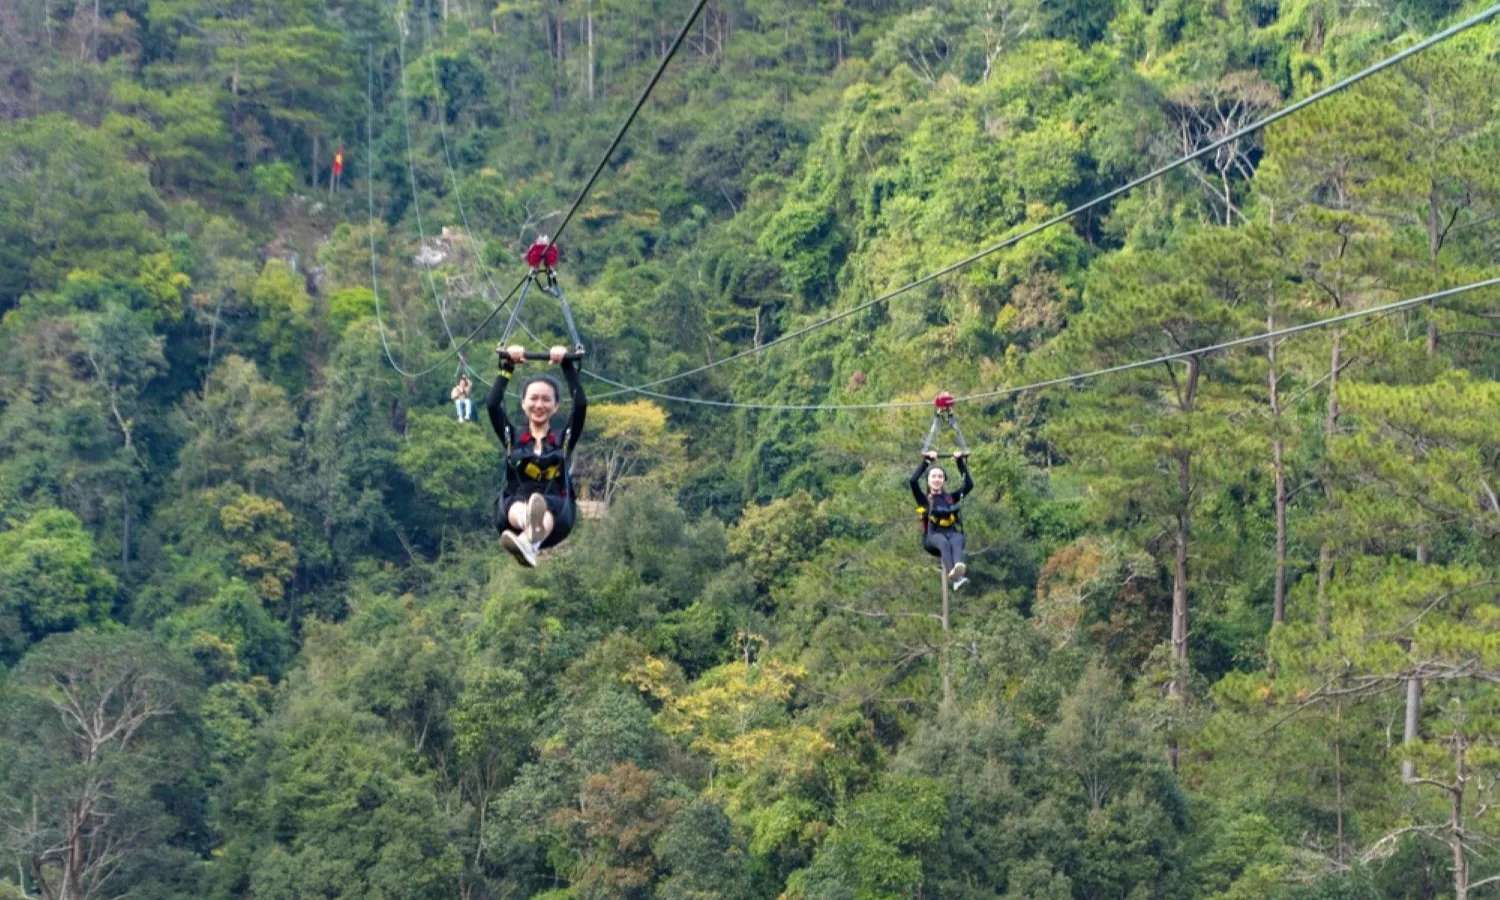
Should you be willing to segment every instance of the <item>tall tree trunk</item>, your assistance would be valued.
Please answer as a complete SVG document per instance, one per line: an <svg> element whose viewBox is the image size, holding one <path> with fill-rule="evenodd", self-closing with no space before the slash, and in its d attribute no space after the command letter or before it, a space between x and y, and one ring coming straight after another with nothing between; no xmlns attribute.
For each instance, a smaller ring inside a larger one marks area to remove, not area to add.
<svg viewBox="0 0 1500 900"><path fill-rule="evenodd" d="M1283 623L1285 619L1287 533L1287 492L1284 459L1284 441L1281 435L1281 408L1279 394L1279 374L1277 368L1277 343L1273 340L1268 342L1268 393L1274 433L1272 444L1272 458L1274 483L1275 549L1275 563L1273 593L1273 625ZM1267 331L1275 331L1275 313L1267 315Z"/></svg>
<svg viewBox="0 0 1500 900"><path fill-rule="evenodd" d="M230 119L233 136L241 142L242 162L248 165L250 158L248 143L243 140L242 121L240 102L240 65L237 58L233 65L230 81L231 93L232 98Z"/></svg>
<svg viewBox="0 0 1500 900"><path fill-rule="evenodd" d="M587 51L586 58L586 97L592 103L595 99L595 79L596 59L594 15L591 2L587 9L585 22L586 26Z"/></svg>
<svg viewBox="0 0 1500 900"><path fill-rule="evenodd" d="M216 302L214 313L211 321L208 346L207 362L204 368L204 373L203 391L206 392L209 378L213 368L216 349L216 337L221 318L224 295L221 291Z"/></svg>
<svg viewBox="0 0 1500 900"><path fill-rule="evenodd" d="M954 696L952 682L950 650L950 591L949 576L941 560L939 564L942 588L942 606L941 613L942 643L939 656L940 658L943 704L944 710L952 710L954 702Z"/></svg>
<svg viewBox="0 0 1500 900"><path fill-rule="evenodd" d="M720 62L723 59L724 51L730 36L731 25L730 16L728 12L721 8L719 14L717 22L718 34L718 58Z"/></svg>
<svg viewBox="0 0 1500 900"><path fill-rule="evenodd" d="M1225 206L1223 225L1227 228L1233 224L1233 216L1236 211L1233 203L1232 190L1227 169L1221 169L1219 173L1221 181L1221 187L1223 199Z"/></svg>
<svg viewBox="0 0 1500 900"><path fill-rule="evenodd" d="M1440 200L1437 193L1437 184L1431 183L1429 187L1426 223L1428 242L1429 261L1432 277L1430 290L1437 290L1440 284L1440 272L1438 262L1443 232ZM1437 308L1435 302L1428 304L1426 351L1429 356L1436 354L1438 340L1437 324L1434 316Z"/></svg>
<svg viewBox="0 0 1500 900"><path fill-rule="evenodd" d="M1403 725L1403 746L1410 746L1418 740L1420 735L1420 719L1423 691L1423 684L1421 678L1413 677L1406 680L1405 707ZM1417 776L1414 761L1407 759L1402 761L1401 772L1403 780L1411 780ZM1425 565L1428 561L1428 551L1425 543L1419 543L1416 547L1417 563ZM1408 644L1407 651L1411 651L1412 645Z"/></svg>
<svg viewBox="0 0 1500 900"><path fill-rule="evenodd" d="M1338 379L1342 368L1342 330L1336 329L1332 332L1330 355L1329 382L1329 394L1325 412L1323 430L1325 439L1331 439L1335 431L1341 410L1338 391L1339 385Z"/></svg>
<svg viewBox="0 0 1500 900"><path fill-rule="evenodd" d="M560 3L557 3L546 19L545 28L553 62L552 81L554 100L554 110L561 110L565 86L564 14Z"/></svg>
<svg viewBox="0 0 1500 900"><path fill-rule="evenodd" d="M93 16L91 42L93 51L97 56L98 36L100 21L100 0L94 0L93 7ZM85 46L81 55L81 60L86 60L90 48Z"/></svg>
<svg viewBox="0 0 1500 900"><path fill-rule="evenodd" d="M1275 562L1273 596L1273 624L1282 624L1285 620L1287 569L1287 514L1288 500L1284 461L1284 441L1278 435L1273 442L1273 455L1275 502Z"/></svg>
<svg viewBox="0 0 1500 900"><path fill-rule="evenodd" d="M1333 550L1331 541L1325 538L1320 545L1317 566L1316 597L1317 613L1317 622L1320 632L1326 639L1328 635L1331 621L1331 612L1327 603L1327 588L1331 580L1333 565Z"/></svg>
<svg viewBox="0 0 1500 900"><path fill-rule="evenodd" d="M1173 676L1168 685L1168 698L1182 702L1187 696L1189 613L1188 564L1191 529L1192 482L1192 456L1190 451L1180 450L1175 453L1179 494L1174 533L1174 556L1172 598L1171 633ZM1188 361L1188 371L1183 391L1178 400L1181 413L1193 412L1201 365L1200 358L1192 357ZM1174 736L1168 744L1168 760L1173 772L1177 771L1180 758L1180 746Z"/></svg>
<svg viewBox="0 0 1500 900"><path fill-rule="evenodd" d="M1470 879L1466 852L1464 844L1463 805L1467 779L1466 758L1467 738L1458 734L1454 742L1455 780L1450 792L1450 806L1449 841L1453 859L1454 900L1468 900Z"/></svg>
<svg viewBox="0 0 1500 900"><path fill-rule="evenodd" d="M1419 736L1419 723L1422 688L1421 679L1411 678L1406 681L1406 703L1403 727L1403 746L1409 747L1417 741ZM1404 781L1409 781L1416 776L1415 764L1411 759L1404 759L1401 765L1401 775Z"/></svg>
<svg viewBox="0 0 1500 900"><path fill-rule="evenodd" d="M1331 340L1329 382L1329 392L1323 427L1325 449L1332 440L1335 433L1340 412L1339 395L1339 376L1342 366L1342 330L1334 329ZM1332 575L1333 555L1332 540L1326 536L1320 544L1316 588L1316 600L1319 628L1326 635L1331 616L1327 603L1327 589ZM1331 474L1325 468L1323 479L1324 496L1331 502L1334 498Z"/></svg>
<svg viewBox="0 0 1500 900"><path fill-rule="evenodd" d="M1344 863L1345 853L1344 774L1341 738L1342 732L1342 701L1335 702L1335 713L1336 731L1333 741L1335 793L1336 834L1335 860L1341 867Z"/></svg>
<svg viewBox="0 0 1500 900"><path fill-rule="evenodd" d="M1440 205L1436 184L1430 184L1426 222L1431 279L1430 288L1436 290L1440 284L1439 259L1442 237L1442 225ZM1420 678L1410 678L1407 683L1403 736L1403 745L1410 745L1418 739L1423 688ZM1438 341L1437 325L1434 316L1436 305L1430 303L1427 321L1426 352L1429 357L1436 355ZM1403 761L1401 769L1403 780L1408 780L1416 776L1415 763L1408 759ZM1419 542L1415 548L1417 563L1425 565L1428 561L1428 549L1425 542Z"/></svg>
<svg viewBox="0 0 1500 900"><path fill-rule="evenodd" d="M1174 534L1174 564L1172 594L1171 638L1173 662L1179 673L1185 672L1188 662L1188 556L1191 522L1191 515L1187 498L1191 484L1191 455L1185 451L1177 455L1178 486L1182 496L1176 518L1176 528ZM1180 678L1175 675L1169 686L1169 696L1179 698L1185 695L1185 689Z"/></svg>
<svg viewBox="0 0 1500 900"><path fill-rule="evenodd" d="M1173 598L1171 627L1172 655L1177 672L1169 685L1169 696L1180 699L1186 695L1186 685L1181 683L1188 668L1188 649L1187 642L1189 629L1188 592L1188 562L1191 527L1192 484L1191 471L1192 458L1190 451L1180 450L1175 454L1179 494L1174 537L1174 570L1172 594ZM1183 394L1180 400L1180 411L1187 414L1193 412L1202 361L1195 356L1188 359L1188 370Z"/></svg>
<svg viewBox="0 0 1500 900"><path fill-rule="evenodd" d="M85 857L82 835L90 815L86 800L80 800L70 816L67 849L64 861L59 900L81 900L84 896L82 884L82 873Z"/></svg>
<svg viewBox="0 0 1500 900"><path fill-rule="evenodd" d="M128 575L128 569L130 558L132 517L131 516L130 496L128 487L122 487L122 513L121 568L122 574Z"/></svg>

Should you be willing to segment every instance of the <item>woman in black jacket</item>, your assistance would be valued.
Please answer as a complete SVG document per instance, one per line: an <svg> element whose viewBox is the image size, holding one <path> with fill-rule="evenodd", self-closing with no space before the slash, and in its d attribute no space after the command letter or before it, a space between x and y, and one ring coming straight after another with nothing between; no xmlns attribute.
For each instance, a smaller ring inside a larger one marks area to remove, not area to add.
<svg viewBox="0 0 1500 900"><path fill-rule="evenodd" d="M499 371L485 402L491 423L501 442L506 458L506 481L498 502L496 521L502 546L525 565L535 566L537 551L560 543L571 532L577 513L570 477L572 454L583 429L587 405L576 364L563 346L553 346L549 353L550 362L560 365L568 386L572 405L571 416L566 428L555 428L551 419L560 406L561 387L556 378L544 373L524 381L520 401L525 425L517 430L507 418L504 408L504 393L513 376L515 366L527 359L522 346L498 347Z"/></svg>
<svg viewBox="0 0 1500 900"><path fill-rule="evenodd" d="M967 583L964 547L965 540L959 507L963 497L973 489L973 482L966 462L967 452L957 451L952 455L964 482L957 491L947 493L947 472L935 464L937 453L927 451L910 479L910 487L917 504L917 513L921 518L924 536L923 545L930 554L940 557L943 568L955 591Z"/></svg>

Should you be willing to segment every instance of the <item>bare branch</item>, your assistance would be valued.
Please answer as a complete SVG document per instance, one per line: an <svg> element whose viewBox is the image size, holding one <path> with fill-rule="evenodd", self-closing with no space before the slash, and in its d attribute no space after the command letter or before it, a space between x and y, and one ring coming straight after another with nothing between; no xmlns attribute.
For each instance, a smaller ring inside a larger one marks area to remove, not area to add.
<svg viewBox="0 0 1500 900"><path fill-rule="evenodd" d="M1417 834L1435 839L1447 827L1436 825L1420 825L1401 828L1384 835L1360 856L1360 861L1366 863L1387 858L1395 851L1396 845L1402 837L1411 834Z"/></svg>
<svg viewBox="0 0 1500 900"><path fill-rule="evenodd" d="M927 618L940 620L940 616L930 613L900 612L889 612L878 610L865 610L842 604L830 604L831 608L841 611L869 618L884 619L909 618Z"/></svg>
<svg viewBox="0 0 1500 900"><path fill-rule="evenodd" d="M1457 588L1436 597L1425 606L1406 623L1403 630L1412 628L1429 613L1450 599L1472 590L1500 584L1500 580L1488 579Z"/></svg>

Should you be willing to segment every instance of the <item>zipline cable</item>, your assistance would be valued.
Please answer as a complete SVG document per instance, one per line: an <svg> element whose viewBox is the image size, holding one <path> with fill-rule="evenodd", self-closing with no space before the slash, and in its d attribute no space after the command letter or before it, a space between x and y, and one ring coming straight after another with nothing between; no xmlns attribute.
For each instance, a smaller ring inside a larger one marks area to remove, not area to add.
<svg viewBox="0 0 1500 900"><path fill-rule="evenodd" d="M944 276L967 267L991 255L1109 201L1293 114L1500 14L1500 2L1478 13L1358 72L1260 119L1174 161L942 268L870 300L787 333L756 347L672 375L630 386L621 385L621 389L601 395L600 399L628 392L644 393L646 389L689 377L761 352L894 299Z"/></svg>
<svg viewBox="0 0 1500 900"><path fill-rule="evenodd" d="M437 117L437 121L445 168L450 182L456 207L464 227L465 236L472 242L475 234L462 199L462 193L446 130L446 108L436 55L433 51L435 46L431 25L427 17L423 17L425 43L434 92L434 100L443 105ZM500 291L491 268L484 261L483 254L475 252L473 266L493 294L498 297ZM407 116L408 154L410 167L409 113L406 104L404 65L403 59L403 115ZM534 341L540 341L539 337L531 330L523 320L518 320L519 327ZM470 367L470 374L488 387L489 382ZM420 202L413 187L413 201L420 216Z"/></svg>
<svg viewBox="0 0 1500 900"><path fill-rule="evenodd" d="M375 242L373 188L374 181L373 104L373 50L367 50L367 166L369 170L366 177L367 189L368 231L370 254L372 294L374 299L375 315L381 345L389 365L401 376L414 380L431 373L446 364L448 358L446 354L431 365L417 370L407 370L395 358L391 351L381 310L376 247ZM464 340L453 351L455 355L461 355L463 349L518 291L524 282L524 277L510 291L483 322L466 336Z"/></svg>
<svg viewBox="0 0 1500 900"><path fill-rule="evenodd" d="M695 5L596 166L549 240L547 246L555 244L586 198L646 102L668 66L684 42L688 33L706 5L707 0L697 0ZM473 330L451 351L455 356L460 354L473 340L503 309L530 276L529 273L516 282L507 294ZM447 353L436 364L412 374L406 373L391 356L382 325L381 338L388 360L397 371L410 378L429 373L447 361ZM367 89L370 119L373 120L373 74ZM372 269L372 284L375 268L373 229L371 235ZM370 216L373 223L373 186L370 190ZM379 318L378 289L376 293L377 319ZM373 138L369 137L370 149L373 154ZM367 136L372 129L367 120Z"/></svg>
<svg viewBox="0 0 1500 900"><path fill-rule="evenodd" d="M406 163L421 247L425 248L426 240L419 193L416 179L411 129L406 64L404 53L405 33L403 29L398 44L398 59L403 131L405 135ZM450 346L458 353L461 361L460 367L488 389L491 383L462 359L461 346L455 346L455 337L447 319L445 305L438 295L431 265L423 262L439 316ZM472 239L473 232L460 197L460 188L446 136L445 111L439 109L438 122L444 154L445 165L465 230L465 236ZM479 253L475 258L485 283L496 297L500 295L500 291ZM432 32L427 19L423 16L424 34L429 51L432 45ZM432 64L432 75L435 89L439 84L436 60L428 53ZM529 336L536 337L522 322L521 326ZM436 99L441 100L441 93Z"/></svg>
<svg viewBox="0 0 1500 900"><path fill-rule="evenodd" d="M667 68L706 5L707 0L697 1L650 79L585 184L546 244L548 249L557 242L601 174Z"/></svg>
<svg viewBox="0 0 1500 900"><path fill-rule="evenodd" d="M373 51L367 51L367 166L369 170L366 175L369 224L367 228L369 240L372 291L377 328L381 345L389 365L399 374L409 379L415 379L431 372L447 360L442 360L424 369L417 371L408 371L395 359L389 344L381 310L380 291L374 233L374 213L373 194L374 172L373 116Z"/></svg>
<svg viewBox="0 0 1500 900"><path fill-rule="evenodd" d="M455 338L447 319L445 301L438 291L432 265L427 255L427 241L421 207L418 200L419 190L416 177L411 130L406 64L404 50L407 30L398 23L398 78L405 149L405 158L409 184L412 193L414 214L419 237L418 259L422 266L429 291L433 298L449 346L461 355L461 349L455 346ZM460 368L468 368L461 361Z"/></svg>
<svg viewBox="0 0 1500 900"><path fill-rule="evenodd" d="M969 402L992 399L1079 382L1111 374L1173 362L1303 333L1374 315L1383 315L1437 301L1476 290L1500 285L1500 276L1423 295L1296 325L1233 339L1215 344L1016 386L956 396L954 402ZM865 411L887 409L929 407L931 400L896 401L852 404L829 403L821 404L791 404L745 403L676 396L641 387L633 387L592 372L585 372L600 382L619 388L614 394L630 392L660 400L724 408L769 411Z"/></svg>
<svg viewBox="0 0 1500 900"><path fill-rule="evenodd" d="M960 403L1001 397L1017 393L1077 382L1097 377L1223 351L1340 324L1373 315L1381 315L1415 307L1484 288L1500 286L1500 276L1434 292L1420 296L1249 336L1242 337L1197 349L1162 355L1154 358L1033 383L1019 387L980 392L954 398Z"/></svg>

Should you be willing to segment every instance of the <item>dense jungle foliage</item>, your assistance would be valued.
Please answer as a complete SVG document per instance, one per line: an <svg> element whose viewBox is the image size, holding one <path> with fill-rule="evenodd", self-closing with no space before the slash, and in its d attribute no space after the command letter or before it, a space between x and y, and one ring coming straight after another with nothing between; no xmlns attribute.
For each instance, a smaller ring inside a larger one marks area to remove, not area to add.
<svg viewBox="0 0 1500 900"><path fill-rule="evenodd" d="M1226 352L959 405L977 487L965 504L971 580L944 619L938 569L921 549L907 484L937 391L985 393L1313 321L1494 277L1500 243L1500 28L1492 20L1089 212L892 301L658 389L700 401L916 405L814 412L716 407L618 393L594 379L578 478L601 512L531 571L500 552L488 514L502 466L488 423L455 421L451 343L476 329L521 275L526 245L555 229L684 19L687 4L599 0L0 0L0 898L1222 898L1500 897L1500 452L1500 289L1491 288ZM563 238L562 276L598 374L637 385L751 349L955 261L1206 144L1485 8L1478 0L712 0ZM557 304L533 293L523 317L541 345L563 336ZM466 359L488 381L504 315L482 328Z"/></svg>

